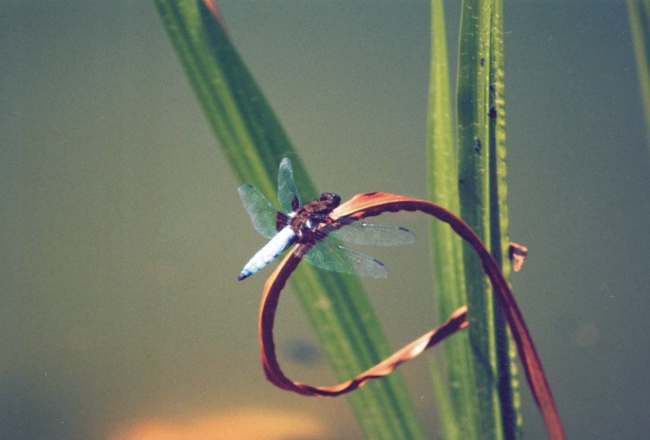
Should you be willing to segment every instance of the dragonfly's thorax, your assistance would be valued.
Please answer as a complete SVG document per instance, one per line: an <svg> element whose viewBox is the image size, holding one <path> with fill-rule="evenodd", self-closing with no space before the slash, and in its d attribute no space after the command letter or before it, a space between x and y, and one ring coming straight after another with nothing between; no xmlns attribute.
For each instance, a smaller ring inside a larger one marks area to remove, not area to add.
<svg viewBox="0 0 650 440"><path fill-rule="evenodd" d="M322 193L320 197L300 207L292 214L279 216L277 224L278 230L282 227L289 226L293 229L297 237L299 242L316 241L325 237L330 230L337 229L336 222L329 215L340 203L341 199L338 195L331 193Z"/></svg>

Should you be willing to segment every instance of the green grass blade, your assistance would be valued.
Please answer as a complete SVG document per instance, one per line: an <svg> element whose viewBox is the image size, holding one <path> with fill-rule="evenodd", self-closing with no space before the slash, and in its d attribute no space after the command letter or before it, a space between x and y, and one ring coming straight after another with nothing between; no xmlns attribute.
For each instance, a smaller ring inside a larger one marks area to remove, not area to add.
<svg viewBox="0 0 650 440"><path fill-rule="evenodd" d="M637 63L637 69L644 106L646 119L646 126L649 145L650 145L650 0L628 0L628 10Z"/></svg>
<svg viewBox="0 0 650 440"><path fill-rule="evenodd" d="M503 7L502 0L494 0L491 12L492 17L490 53L489 123L490 221L492 255L500 266L505 277L509 280L510 266L508 259L509 242L508 229L506 151L505 140L506 136L505 125L503 24ZM505 320L497 303L494 317L497 355L498 385L504 435L505 439L512 440L522 437L520 431L522 420L519 403L520 399L516 374L516 348L509 334Z"/></svg>
<svg viewBox="0 0 650 440"><path fill-rule="evenodd" d="M430 369L436 402L437 412L439 416L440 430L443 434L443 438L447 440L456 439L461 439L461 428L456 417L457 410L454 406L454 399L445 376L445 369L437 362L433 356L430 356ZM445 356L448 360L447 350L445 350Z"/></svg>
<svg viewBox="0 0 650 440"><path fill-rule="evenodd" d="M240 179L254 185L268 196L275 196L277 166L282 156L293 151L288 138L267 102L230 41L223 27L203 4L193 0L155 0L161 18L205 113L206 117L230 163ZM359 281L352 277L317 270L302 264L292 279L293 286L338 378L348 379L371 366L390 354L388 344L371 305ZM374 381L349 395L349 400L367 437L373 439L418 439L424 436L416 411L400 372L395 372L385 379ZM311 198L317 194L297 155L291 155L298 187Z"/></svg>
<svg viewBox="0 0 650 440"><path fill-rule="evenodd" d="M429 184L432 200L458 211L489 247L507 276L509 271L508 250L505 151L505 123L502 1L463 1L462 11L457 89L458 147L458 168L457 172L451 119L449 115L449 99L442 0L432 0L432 60L429 105ZM450 393L437 389L441 409L442 425L446 439L518 438L521 419L518 407L519 397L515 379L514 348L511 344L506 324L493 299L492 292L480 265L471 251L465 248L465 259L458 244L443 227L433 224L432 250L434 257L437 305L442 317L461 304L468 303L470 324L468 333L445 342L445 356L448 380L453 386ZM432 376L438 388L440 380L438 372Z"/></svg>
<svg viewBox="0 0 650 440"><path fill-rule="evenodd" d="M490 99L491 41L493 3L487 0L464 0L462 7L457 92L458 143L459 159L459 181L462 218L470 225L489 247L492 242L490 188ZM480 438L503 438L502 418L497 378L499 378L495 321L495 306L491 290L480 264L471 251L465 247L465 266L470 342L473 353L473 376L466 379L473 380L476 390L478 418L473 421L478 429Z"/></svg>
<svg viewBox="0 0 650 440"><path fill-rule="evenodd" d="M457 162L450 98L447 49L443 4L442 0L432 0L432 52L429 95L428 134L428 186L431 200L444 206L457 214L460 210ZM443 343L448 383L453 384L453 391L439 389L438 373L433 376L438 399L446 399L438 402L441 425L446 439L479 439L479 433L475 421L478 417L475 384L473 378L473 370L470 344L468 332L461 332ZM432 221L432 249L436 304L440 321L445 320L457 308L467 303L462 248L462 242L445 223Z"/></svg>

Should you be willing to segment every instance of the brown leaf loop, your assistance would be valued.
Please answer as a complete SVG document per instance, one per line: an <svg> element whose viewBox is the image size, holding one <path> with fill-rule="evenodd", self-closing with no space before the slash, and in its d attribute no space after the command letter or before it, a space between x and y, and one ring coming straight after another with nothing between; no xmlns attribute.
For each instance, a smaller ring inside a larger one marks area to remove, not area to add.
<svg viewBox="0 0 650 440"><path fill-rule="evenodd" d="M448 210L432 202L386 193L375 192L358 195L338 207L332 214L333 218L349 218L359 220L386 212L411 211L420 211L449 224L452 229L473 247L482 263L483 269L490 280L496 298L500 305L512 334L531 390L542 415L550 438L560 440L565 438L561 422L540 360L513 294L498 265L480 239L466 223ZM298 245L284 259L265 284L259 316L259 337L262 363L267 379L280 388L311 396L337 396L354 390L370 379L381 377L390 373L400 364L409 360L467 325L466 307L461 307L442 325L405 346L386 359L353 379L335 386L319 387L290 381L283 373L276 358L273 337L273 324L280 293L289 277L302 259L296 255L306 251Z"/></svg>

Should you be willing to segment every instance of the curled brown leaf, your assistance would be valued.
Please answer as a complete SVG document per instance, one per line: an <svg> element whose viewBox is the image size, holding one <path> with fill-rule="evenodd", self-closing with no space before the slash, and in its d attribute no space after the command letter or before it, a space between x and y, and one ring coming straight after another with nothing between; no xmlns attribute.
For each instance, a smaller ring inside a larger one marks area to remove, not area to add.
<svg viewBox="0 0 650 440"><path fill-rule="evenodd" d="M448 224L457 234L471 245L481 261L483 269L490 280L496 298L501 307L516 344L520 359L533 395L542 415L550 438L560 440L565 438L562 425L540 360L513 294L498 265L480 239L467 224L447 209L431 202L388 193L374 192L355 196L332 212L332 217L360 220L387 212L410 211L419 211L432 216ZM273 324L280 294L289 276L295 269L308 249L305 245L298 245L284 259L265 284L259 316L259 334L262 363L267 379L280 388L311 396L337 396L354 390L370 379L381 377L390 373L400 364L420 354L426 349L468 325L466 307L460 308L441 326L422 336L396 352L388 358L349 381L334 386L324 387L293 382L284 375L277 360L273 338Z"/></svg>

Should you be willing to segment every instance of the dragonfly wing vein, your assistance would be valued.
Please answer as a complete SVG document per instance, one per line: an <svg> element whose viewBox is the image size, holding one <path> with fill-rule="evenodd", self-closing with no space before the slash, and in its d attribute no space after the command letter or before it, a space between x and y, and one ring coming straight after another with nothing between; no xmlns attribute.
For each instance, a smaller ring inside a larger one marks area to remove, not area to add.
<svg viewBox="0 0 650 440"><path fill-rule="evenodd" d="M416 239L415 234L409 230L398 226L369 223L358 221L353 221L339 229L331 232L331 236L341 240L356 244L365 245L395 246L414 243Z"/></svg>
<svg viewBox="0 0 650 440"><path fill-rule="evenodd" d="M276 229L277 213L278 212L275 208L262 193L250 184L243 184L238 189L239 195L256 231L266 238L273 238L277 233Z"/></svg>
<svg viewBox="0 0 650 440"><path fill-rule="evenodd" d="M388 271L384 264L372 257L355 250L335 243L330 240L326 239L317 242L311 250L305 255L305 260L311 264L322 269L344 273L355 274L368 277L377 278L387 278Z"/></svg>
<svg viewBox="0 0 650 440"><path fill-rule="evenodd" d="M292 167L289 159L285 157L280 164L278 176L278 199L285 213L293 212L296 208L296 206L302 206L298 192L294 182ZM295 207L294 205L294 199L298 200Z"/></svg>

